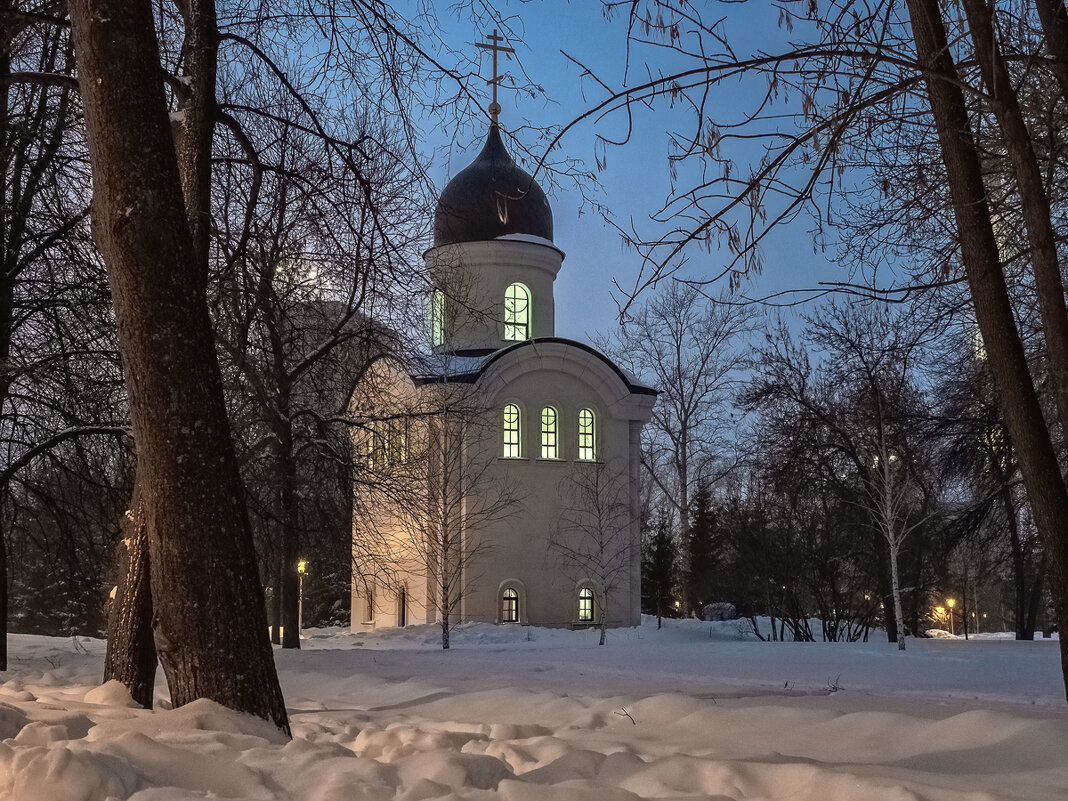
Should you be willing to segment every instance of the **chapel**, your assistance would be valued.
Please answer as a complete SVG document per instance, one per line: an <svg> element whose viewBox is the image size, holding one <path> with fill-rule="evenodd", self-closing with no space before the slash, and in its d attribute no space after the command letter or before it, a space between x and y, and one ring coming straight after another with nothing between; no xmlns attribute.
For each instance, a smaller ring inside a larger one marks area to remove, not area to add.
<svg viewBox="0 0 1068 801"><path fill-rule="evenodd" d="M373 469L401 473L396 490L357 486L354 520L352 630L440 621L445 613L450 623L473 621L560 627L632 626L640 623L639 439L657 394L592 346L555 336L554 283L565 257L554 239L552 210L543 189L509 156L494 112L483 149L441 192L433 220L433 245L423 254L431 288L427 301L427 349L409 358L382 360L358 401L381 422L356 439L355 447Z"/></svg>

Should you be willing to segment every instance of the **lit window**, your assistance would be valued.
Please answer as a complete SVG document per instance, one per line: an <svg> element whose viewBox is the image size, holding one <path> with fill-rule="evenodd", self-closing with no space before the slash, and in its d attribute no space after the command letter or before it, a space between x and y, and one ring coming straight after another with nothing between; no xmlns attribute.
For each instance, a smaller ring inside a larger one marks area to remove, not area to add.
<svg viewBox="0 0 1068 801"><path fill-rule="evenodd" d="M366 454L366 463L368 470L373 470L385 467L384 440L380 431L380 422L374 422L370 424L366 434L365 446Z"/></svg>
<svg viewBox="0 0 1068 801"><path fill-rule="evenodd" d="M501 621L507 623L515 623L519 621L519 598L518 593L515 589L509 588L502 593L501 602Z"/></svg>
<svg viewBox="0 0 1068 801"><path fill-rule="evenodd" d="M503 448L502 455L507 458L519 458L521 454L521 438L520 434L521 416L519 407L514 404L509 404L504 407L503 414Z"/></svg>
<svg viewBox="0 0 1068 801"><path fill-rule="evenodd" d="M557 434L557 411L552 407L545 407L541 413L541 459L558 459Z"/></svg>
<svg viewBox="0 0 1068 801"><path fill-rule="evenodd" d="M432 346L436 347L444 344L445 336L445 317L446 299L444 293L438 289L434 289L431 294L429 316L429 323Z"/></svg>
<svg viewBox="0 0 1068 801"><path fill-rule="evenodd" d="M530 338L530 292L523 284L515 283L508 287L505 294L504 311L504 339L514 341L522 341Z"/></svg>
<svg viewBox="0 0 1068 801"><path fill-rule="evenodd" d="M579 592L578 605L578 620L582 622L589 622L594 620L594 593L588 588L584 588Z"/></svg>
<svg viewBox="0 0 1068 801"><path fill-rule="evenodd" d="M595 415L589 408L580 410L578 420L578 459L584 461L592 461L596 459L595 438Z"/></svg>

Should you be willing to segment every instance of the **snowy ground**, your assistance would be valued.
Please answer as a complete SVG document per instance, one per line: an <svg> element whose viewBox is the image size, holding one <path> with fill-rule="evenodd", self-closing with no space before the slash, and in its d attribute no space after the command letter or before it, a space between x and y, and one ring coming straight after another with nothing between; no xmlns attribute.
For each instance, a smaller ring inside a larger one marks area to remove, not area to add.
<svg viewBox="0 0 1068 801"><path fill-rule="evenodd" d="M882 642L862 644L775 643L741 640L734 624L685 623L610 632L607 647L597 647L595 633L473 625L456 631L450 652L439 651L437 631L423 627L363 637L335 631L310 631L301 652L275 652L295 734L289 743L267 724L201 700L178 710L135 710L120 686L98 686L104 643L15 635L11 642L12 667L0 689L0 797L14 801L74 801L210 799L341 801L460 799L515 801L578 801L648 798L675 799L829 801L1068 799L1068 718L1055 641L912 639L905 654Z"/></svg>

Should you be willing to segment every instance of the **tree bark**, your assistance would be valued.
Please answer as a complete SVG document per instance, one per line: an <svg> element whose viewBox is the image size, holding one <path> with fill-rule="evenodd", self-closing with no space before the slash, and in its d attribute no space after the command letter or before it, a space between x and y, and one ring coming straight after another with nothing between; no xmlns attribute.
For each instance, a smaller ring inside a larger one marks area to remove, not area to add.
<svg viewBox="0 0 1068 801"><path fill-rule="evenodd" d="M268 639L263 594L256 569L252 538L233 449L204 290L185 208L178 166L159 74L160 63L151 4L145 0L72 0L69 5L93 180L92 222L94 235L107 266L145 496L156 646L176 707L202 697L271 721L288 733L288 721Z"/></svg>
<svg viewBox="0 0 1068 801"><path fill-rule="evenodd" d="M999 493L1008 527L1014 587L1015 640L1033 640L1034 630L1027 627L1027 587L1026 562L1015 503L1012 497L1012 486L1004 482ZM999 474L998 481L1003 480Z"/></svg>
<svg viewBox="0 0 1068 801"><path fill-rule="evenodd" d="M298 571L300 549L297 514L297 500L295 491L296 473L292 449L292 430L287 424L282 440L279 444L279 461L277 465L279 485L278 492L282 556L281 587L281 603L282 647L287 649L300 648L300 634L299 605L300 579Z"/></svg>
<svg viewBox="0 0 1068 801"><path fill-rule="evenodd" d="M118 545L118 560L117 581L108 612L108 635L103 678L105 682L114 679L121 681L129 690L133 700L146 709L152 709L157 660L152 630L152 605L149 564L146 507L141 480L135 479L130 505L122 525L123 536Z"/></svg>
<svg viewBox="0 0 1068 801"><path fill-rule="evenodd" d="M1001 412L1013 440L1035 520L1049 561L1050 579L1054 589L1058 623L1063 631L1068 628L1068 593L1063 592L1068 566L1068 496L1048 428L1044 421L1016 325L999 258L978 157L956 69L947 44L946 33L937 0L907 0L918 58L925 69L925 81L942 153L961 245L963 264L998 395ZM1060 641L1063 675L1068 699L1068 636Z"/></svg>
<svg viewBox="0 0 1068 801"><path fill-rule="evenodd" d="M1030 256L1053 388L1062 429L1068 431L1068 318L1049 200L1043 182L1042 173L1010 77L995 36L991 11L984 0L962 0L983 80L989 88L988 102L996 117L1015 177L1030 249Z"/></svg>
<svg viewBox="0 0 1068 801"><path fill-rule="evenodd" d="M1063 0L1035 0L1035 5L1046 36L1046 46L1052 58L1052 67L1060 87L1063 99L1068 102L1068 15Z"/></svg>
<svg viewBox="0 0 1068 801"><path fill-rule="evenodd" d="M175 0L185 24L185 39L183 43L184 78L184 96L180 96L178 106L180 122L175 139L175 146L187 218L195 252L197 277L206 287L209 255L211 167L212 147L216 117L216 84L219 35L214 0Z"/></svg>

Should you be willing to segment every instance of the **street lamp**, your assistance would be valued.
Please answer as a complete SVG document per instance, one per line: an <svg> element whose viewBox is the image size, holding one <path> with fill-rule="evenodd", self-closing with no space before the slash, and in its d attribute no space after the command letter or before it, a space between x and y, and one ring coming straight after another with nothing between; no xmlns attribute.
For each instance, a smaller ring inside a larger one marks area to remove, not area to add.
<svg viewBox="0 0 1068 801"><path fill-rule="evenodd" d="M955 634L954 629L954 621L953 610L956 603L955 599L951 598L946 598L946 606L948 607L951 632L951 635Z"/></svg>
<svg viewBox="0 0 1068 801"><path fill-rule="evenodd" d="M303 627L303 581L307 568L307 560L302 559L298 561L297 569L298 575L298 638Z"/></svg>

